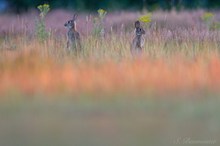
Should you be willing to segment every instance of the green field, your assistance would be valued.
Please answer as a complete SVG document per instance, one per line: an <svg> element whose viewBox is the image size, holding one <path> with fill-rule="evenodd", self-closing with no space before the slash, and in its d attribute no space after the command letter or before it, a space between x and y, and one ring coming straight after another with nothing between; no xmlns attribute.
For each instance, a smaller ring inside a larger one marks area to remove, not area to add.
<svg viewBox="0 0 220 146"><path fill-rule="evenodd" d="M219 95L204 94L199 96L200 95L187 95L155 96L129 97L130 96L122 97L114 97L107 99L101 96L96 100L91 100L93 97L82 97L76 101L71 96L67 97L60 97L56 100L50 100L50 98L43 99L42 97L33 99L23 98L19 99L11 98L7 102L1 103L0 110L0 146L7 146L88 146L135 146L133 145L144 146L149 145L153 146L192 145L219 145L219 141L220 129L219 125L220 121Z"/></svg>

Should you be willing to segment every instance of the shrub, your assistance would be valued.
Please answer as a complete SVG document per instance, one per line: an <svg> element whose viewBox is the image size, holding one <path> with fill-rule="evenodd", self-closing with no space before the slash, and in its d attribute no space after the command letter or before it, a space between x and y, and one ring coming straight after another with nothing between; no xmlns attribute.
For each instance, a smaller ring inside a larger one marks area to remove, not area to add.
<svg viewBox="0 0 220 146"><path fill-rule="evenodd" d="M215 16L213 13L207 12L205 13L201 16L201 18L202 20L208 28L210 30L219 30L220 28L220 22L214 20Z"/></svg>
<svg viewBox="0 0 220 146"><path fill-rule="evenodd" d="M104 20L107 14L107 11L103 10L105 9L100 9L96 12L98 12L98 17L95 18L93 23L94 23L93 35L96 36L100 37L104 37L105 33L104 22Z"/></svg>
<svg viewBox="0 0 220 146"><path fill-rule="evenodd" d="M214 14L209 12L205 12L207 13L204 13L201 17L202 20L208 28L209 29L211 29L213 24L214 18Z"/></svg>
<svg viewBox="0 0 220 146"><path fill-rule="evenodd" d="M40 5L37 7L39 10L40 11L39 18L36 22L36 35L39 40L42 41L46 40L49 36L49 32L46 31L45 20L45 18L50 9L50 6L47 4L43 4L45 5Z"/></svg>

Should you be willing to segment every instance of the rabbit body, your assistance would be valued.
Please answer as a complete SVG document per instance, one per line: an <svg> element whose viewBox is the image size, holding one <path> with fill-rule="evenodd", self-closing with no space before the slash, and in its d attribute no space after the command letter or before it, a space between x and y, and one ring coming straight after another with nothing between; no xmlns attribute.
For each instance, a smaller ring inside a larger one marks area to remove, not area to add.
<svg viewBox="0 0 220 146"><path fill-rule="evenodd" d="M67 40L68 38L67 44L67 48L72 49L81 49L81 45L80 40L81 42L80 37L80 35L77 31L73 30L69 30L67 34Z"/></svg>
<svg viewBox="0 0 220 146"><path fill-rule="evenodd" d="M75 14L73 18L73 19L66 22L64 25L68 30L67 35L67 47L69 51L74 51L81 50L81 41L79 32L77 32L76 27L76 20L77 16Z"/></svg>
<svg viewBox="0 0 220 146"><path fill-rule="evenodd" d="M135 24L135 36L132 42L131 47L131 54L134 56L141 55L142 53L145 40L143 36L145 33L144 29L142 28L139 21L136 21Z"/></svg>

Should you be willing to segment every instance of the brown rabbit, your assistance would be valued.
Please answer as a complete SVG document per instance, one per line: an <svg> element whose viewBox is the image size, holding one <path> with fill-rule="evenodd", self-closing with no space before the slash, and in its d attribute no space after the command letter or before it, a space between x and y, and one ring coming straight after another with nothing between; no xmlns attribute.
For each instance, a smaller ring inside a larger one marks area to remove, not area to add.
<svg viewBox="0 0 220 146"><path fill-rule="evenodd" d="M65 23L64 26L68 29L67 36L68 41L67 42L67 47L69 51L76 51L81 50L81 42L80 35L77 31L76 28L76 24L77 16L78 15L74 14L73 19L70 20Z"/></svg>
<svg viewBox="0 0 220 146"><path fill-rule="evenodd" d="M133 56L137 56L138 54L138 56L142 54L144 42L145 40L143 36L145 34L145 30L141 27L140 21L136 21L135 24L135 36L132 42L131 47L131 53Z"/></svg>

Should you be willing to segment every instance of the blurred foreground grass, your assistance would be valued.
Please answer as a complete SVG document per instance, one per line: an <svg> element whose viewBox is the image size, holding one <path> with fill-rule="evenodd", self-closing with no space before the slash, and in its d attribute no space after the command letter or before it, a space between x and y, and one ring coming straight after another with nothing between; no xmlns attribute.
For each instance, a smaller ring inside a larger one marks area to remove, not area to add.
<svg viewBox="0 0 220 146"><path fill-rule="evenodd" d="M99 98L89 96L82 97L78 100L74 97L58 97L51 100L47 97L33 98L32 99L23 97L19 98L13 97L8 97L6 102L0 103L0 145L3 146L66 146L116 146L132 146L136 145L141 146L152 145L150 146L195 145L219 145L220 125L219 105L220 103L219 94L209 93L173 95L170 96L166 95L161 96L157 95L137 97L122 96L121 95L108 98L100 96ZM191 143L196 141L198 143Z"/></svg>

